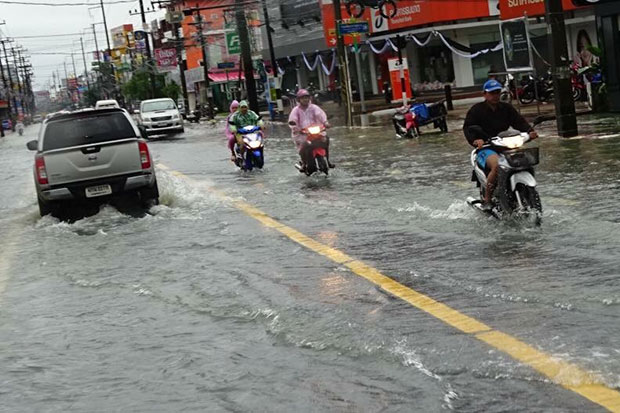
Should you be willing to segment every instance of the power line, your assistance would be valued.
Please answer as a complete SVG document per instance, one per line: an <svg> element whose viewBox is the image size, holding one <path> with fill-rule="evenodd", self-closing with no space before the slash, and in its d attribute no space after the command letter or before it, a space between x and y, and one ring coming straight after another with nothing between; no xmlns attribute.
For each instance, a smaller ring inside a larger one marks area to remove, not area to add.
<svg viewBox="0 0 620 413"><path fill-rule="evenodd" d="M5 0L0 0L0 4L28 5L29 6L48 6L55 7L78 6L93 6L93 3L56 3L34 2L17 1ZM135 0L115 0L104 3L104 5L108 5L128 3L135 3Z"/></svg>
<svg viewBox="0 0 620 413"><path fill-rule="evenodd" d="M82 36L85 34L83 33L66 33L62 34L57 34L41 35L21 36L11 36L11 38L18 39L39 38L41 38L46 37L44 38L53 37L76 36ZM0 0L0 4L1 3L3 2ZM100 33L104 33L102 32L97 32Z"/></svg>

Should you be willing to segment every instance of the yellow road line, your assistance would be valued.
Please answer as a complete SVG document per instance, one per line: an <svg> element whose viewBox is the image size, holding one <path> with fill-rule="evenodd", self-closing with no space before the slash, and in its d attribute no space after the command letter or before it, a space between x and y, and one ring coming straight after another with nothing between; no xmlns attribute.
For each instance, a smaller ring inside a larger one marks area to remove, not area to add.
<svg viewBox="0 0 620 413"><path fill-rule="evenodd" d="M477 320L461 313L384 275L378 270L338 250L321 243L275 220L259 209L245 202L232 199L211 185L208 190L223 200L230 202L233 206L260 222L265 226L276 230L302 246L348 268L354 273L366 279L380 288L462 332L470 335L521 362L531 367L554 382L613 412L620 412L620 392L599 383L595 374L584 370L573 364L555 359L550 355L538 350L514 337L496 330ZM173 174L191 181L196 181L179 172L171 170ZM158 164L163 169L170 170L165 165Z"/></svg>

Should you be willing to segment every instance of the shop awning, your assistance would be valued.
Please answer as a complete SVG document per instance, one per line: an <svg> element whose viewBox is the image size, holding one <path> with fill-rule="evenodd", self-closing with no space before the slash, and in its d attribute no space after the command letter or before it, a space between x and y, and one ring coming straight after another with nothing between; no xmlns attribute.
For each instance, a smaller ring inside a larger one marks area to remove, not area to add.
<svg viewBox="0 0 620 413"><path fill-rule="evenodd" d="M239 80L239 70L232 70L227 73L225 72L209 72L209 78L211 83L215 84L222 83L226 83L227 81L231 82ZM241 80L245 80L245 76L243 72L241 74ZM259 78L255 72L254 77L256 79Z"/></svg>
<svg viewBox="0 0 620 413"><path fill-rule="evenodd" d="M227 75L225 72L212 73L211 71L209 74L209 78L210 82L215 83L224 83L228 80L229 81L239 81L239 73L237 69L233 71L229 71ZM246 78L242 72L241 75L241 79L243 80Z"/></svg>

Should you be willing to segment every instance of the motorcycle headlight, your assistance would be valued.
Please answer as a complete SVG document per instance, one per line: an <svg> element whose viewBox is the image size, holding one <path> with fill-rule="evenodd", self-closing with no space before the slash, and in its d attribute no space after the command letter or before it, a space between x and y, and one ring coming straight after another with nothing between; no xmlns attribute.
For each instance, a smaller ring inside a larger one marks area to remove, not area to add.
<svg viewBox="0 0 620 413"><path fill-rule="evenodd" d="M321 131L321 130L320 126L313 126L308 128L308 132L313 135L319 134Z"/></svg>
<svg viewBox="0 0 620 413"><path fill-rule="evenodd" d="M259 140L255 140L250 142L249 141L249 145L251 149L256 149L260 148L261 144L261 141Z"/></svg>
<svg viewBox="0 0 620 413"><path fill-rule="evenodd" d="M524 140L525 141L523 136L517 135L518 136L514 136L503 138L502 140L505 145L507 147L512 149L520 147L524 144Z"/></svg>

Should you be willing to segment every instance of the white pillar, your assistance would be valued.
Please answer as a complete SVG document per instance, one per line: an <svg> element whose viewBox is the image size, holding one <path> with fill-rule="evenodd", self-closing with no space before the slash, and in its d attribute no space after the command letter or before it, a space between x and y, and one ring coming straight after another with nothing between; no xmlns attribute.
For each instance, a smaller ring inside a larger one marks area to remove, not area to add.
<svg viewBox="0 0 620 413"><path fill-rule="evenodd" d="M474 86L474 78L472 62L471 58L465 58L452 53L453 63L455 77L456 87L463 87ZM463 35L454 40L458 41L461 44L465 46L469 46L470 42L467 35Z"/></svg>
<svg viewBox="0 0 620 413"><path fill-rule="evenodd" d="M411 81L412 85L417 83L421 83L421 67L419 59L419 50L417 46L413 41L409 41L406 48Z"/></svg>

